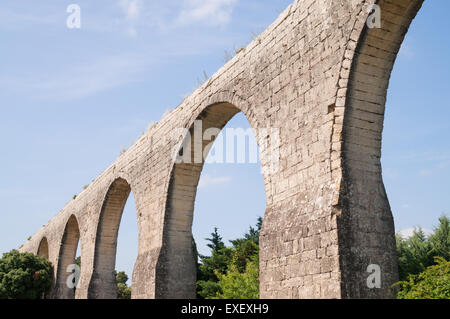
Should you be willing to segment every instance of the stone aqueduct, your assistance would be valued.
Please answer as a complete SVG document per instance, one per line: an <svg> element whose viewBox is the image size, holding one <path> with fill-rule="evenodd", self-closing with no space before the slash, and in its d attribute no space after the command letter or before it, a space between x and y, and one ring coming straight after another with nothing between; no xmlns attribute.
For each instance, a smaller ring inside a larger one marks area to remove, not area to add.
<svg viewBox="0 0 450 319"><path fill-rule="evenodd" d="M114 271L118 230L124 205L131 190L136 204L139 235L138 257L134 268L132 293L134 298L194 298L196 277L193 254L191 230L197 186L203 164L174 163L171 152L181 141L167 138L175 128L192 128L195 119L202 119L204 128L215 127L222 128L237 112L243 112L252 128L280 127L279 171L268 170L270 147L261 147L261 163L263 170L267 205L260 240L260 285L262 298L386 298L391 296L391 284L398 279L393 218L382 180L380 158L385 103L390 74L403 38L424 0L297 0L286 9L274 23L173 111L152 127L85 190L27 242L20 249L47 257L55 266L55 282L50 295L54 298L115 298ZM67 266L74 262L78 239L81 243L82 271L76 295L66 286ZM367 285L367 268L369 264L381 265L381 289L369 289ZM369 28L366 23L371 14L369 8L376 3L381 10L381 28ZM258 144L270 143L269 136L257 136Z"/></svg>

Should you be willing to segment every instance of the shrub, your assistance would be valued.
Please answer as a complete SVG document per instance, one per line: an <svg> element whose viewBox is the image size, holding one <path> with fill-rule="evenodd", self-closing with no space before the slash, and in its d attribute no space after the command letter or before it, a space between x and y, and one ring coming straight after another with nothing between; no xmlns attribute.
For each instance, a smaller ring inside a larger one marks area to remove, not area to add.
<svg viewBox="0 0 450 319"><path fill-rule="evenodd" d="M426 268L425 271L417 275L410 275L407 281L398 282L398 285L402 288L398 294L398 299L450 299L450 262L441 257L436 257L435 259L436 265Z"/></svg>
<svg viewBox="0 0 450 319"><path fill-rule="evenodd" d="M30 253L21 253L16 250L4 254L0 261L0 299L41 299L51 286L52 280L52 264L44 258Z"/></svg>

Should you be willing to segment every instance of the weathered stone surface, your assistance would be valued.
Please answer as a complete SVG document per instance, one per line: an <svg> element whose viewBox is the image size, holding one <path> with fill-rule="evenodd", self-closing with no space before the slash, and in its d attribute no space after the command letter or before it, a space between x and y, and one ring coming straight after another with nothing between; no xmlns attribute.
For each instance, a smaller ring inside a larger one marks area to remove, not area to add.
<svg viewBox="0 0 450 319"><path fill-rule="evenodd" d="M397 280L397 272L393 218L382 180L380 159L384 109L390 74L401 43L410 23L421 6L422 0L298 0L288 7L273 24L199 88L178 107L150 129L84 191L26 243L21 249L48 257L56 267L53 298L72 298L65 286L67 264L73 260L78 238L81 242L82 270L77 298L112 298L115 294L112 273L114 269L118 227L127 196L132 190L135 197L139 234L139 252L133 275L133 298L195 298L195 272L191 230L196 190L203 164L174 164L172 154L182 140L171 138L176 128L192 128L196 119L203 119L203 130L212 127L222 128L237 112L243 112L253 128L280 128L279 170L272 172L270 147L261 147L261 163L264 173L267 207L261 237L261 297L266 298L378 298L391 296L390 285ZM368 289L366 268L371 264L381 265L383 286L379 289ZM367 28L368 7L375 3L381 7L382 29ZM270 143L266 136L257 136L259 145ZM208 143L204 143L195 147L205 148Z"/></svg>

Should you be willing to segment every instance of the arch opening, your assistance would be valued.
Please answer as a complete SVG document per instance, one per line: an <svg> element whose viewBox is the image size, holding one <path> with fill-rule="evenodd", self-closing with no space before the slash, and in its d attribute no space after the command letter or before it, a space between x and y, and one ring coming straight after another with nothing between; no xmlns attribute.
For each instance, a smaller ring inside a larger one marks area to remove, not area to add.
<svg viewBox="0 0 450 319"><path fill-rule="evenodd" d="M450 52L450 42L441 41L446 37L444 19L446 14L444 9L450 8L449 2L438 0L434 2L426 1L406 34L393 69L387 93L386 111L384 121L381 164L383 169L383 177L394 216L397 235L400 231L405 238L410 236L416 226L424 227L427 235L433 233L433 229L442 213L448 212L449 208L445 199L449 197L449 185L450 171L447 164L450 145L448 138L450 131L448 123L448 108L444 94L449 86L447 77L450 66L448 59Z"/></svg>
<svg viewBox="0 0 450 319"><path fill-rule="evenodd" d="M77 277L75 268L72 266L76 264L76 257L80 236L79 224L75 216L72 214L67 223L63 236L59 255L55 295L60 299L75 299L75 290Z"/></svg>
<svg viewBox="0 0 450 319"><path fill-rule="evenodd" d="M115 269L116 265L119 230L121 223L123 214L126 204L131 192L131 187L125 179L119 178L113 182L108 191L104 200L97 229L95 248L94 263L93 271L88 290L88 299L116 299L118 295Z"/></svg>
<svg viewBox="0 0 450 319"><path fill-rule="evenodd" d="M40 243L38 250L37 255L46 259L49 260L49 248L48 241L46 237L43 237Z"/></svg>
<svg viewBox="0 0 450 319"><path fill-rule="evenodd" d="M214 143L222 133L224 128L238 113L245 115L240 109L229 103L218 103L207 107L196 119L189 129L189 133L184 139L172 170L166 205L163 236L163 246L157 265L156 298L196 298L197 264L195 245L193 234L194 211L200 179L205 165L205 161L214 147L214 153L218 152ZM235 160L242 160L238 148ZM230 160L227 153L223 158L226 163ZM253 127L253 132L258 137L258 133ZM261 211L259 215L263 217L265 212ZM228 140L226 150L229 151Z"/></svg>
<svg viewBox="0 0 450 319"><path fill-rule="evenodd" d="M448 80L450 47L447 35L446 9L450 9L450 5L446 0L425 1L405 36L393 68L387 94L386 111L384 121L382 151L381 161L384 181L395 223L399 280L407 281L410 275L418 275L428 267L435 265L434 257L446 257L449 255L435 248L442 245L442 238L437 240L438 228L445 225L443 216L449 216L450 207L447 200L450 196L449 138L450 132L448 104L445 93L450 85ZM417 250L423 250L425 254L412 260L406 256L414 255ZM402 293L408 290L402 287Z"/></svg>

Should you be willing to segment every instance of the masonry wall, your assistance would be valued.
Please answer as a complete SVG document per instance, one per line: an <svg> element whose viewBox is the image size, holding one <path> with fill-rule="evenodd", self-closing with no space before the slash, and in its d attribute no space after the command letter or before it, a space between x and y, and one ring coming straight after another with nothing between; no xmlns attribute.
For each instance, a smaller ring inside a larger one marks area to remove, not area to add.
<svg viewBox="0 0 450 319"><path fill-rule="evenodd" d="M260 277L262 298L328 298L389 297L388 287L396 277L393 246L393 221L382 183L379 161L382 121L382 111L377 115L370 111L363 116L375 116L376 134L370 129L371 119L359 127L359 105L370 103L372 95L366 94L364 99L357 99L365 83L358 78L360 71L377 74L378 69L365 68L363 51L372 52L371 31L364 26L368 16L367 8L375 1L343 0L299 0L290 5L272 25L222 68L173 111L152 127L85 190L25 244L21 250L37 253L43 236L48 240L49 257L57 270L62 260L62 241L67 222L71 216L75 216L80 229L82 272L76 298L111 298L112 288L94 283L99 278L109 278L115 262L115 227L106 232L99 229L108 192L115 181L121 179L130 186L123 188L121 199L131 190L135 196L139 234L139 251L133 275L133 298L178 298L195 296L195 280L191 230L197 184L202 165L175 165L172 155L184 137L172 135L177 128L192 128L195 119L203 119L208 127L222 127L237 112L243 112L253 129L280 128L280 143L275 153L265 146L273 144L269 136L257 136L261 149L261 163L264 174L267 207L260 240ZM402 37L393 34L391 41L396 44L390 54L373 58L375 65L381 64L386 75L370 82L381 97L376 107L383 108L389 74ZM368 262L378 262L387 272L382 289L367 290L365 272ZM413 0L386 1L380 3L390 11L421 2ZM411 10L397 11L405 28L412 19ZM278 154L279 170L271 170L274 154ZM360 143L369 134L370 153ZM106 241L108 245L107 257L98 256L106 251L98 248ZM119 207L114 216L121 216L120 199L114 207ZM112 236L112 240L107 242L103 236ZM388 35L382 30L375 34ZM385 245L378 243L387 238ZM392 31L402 33L403 28Z"/></svg>

